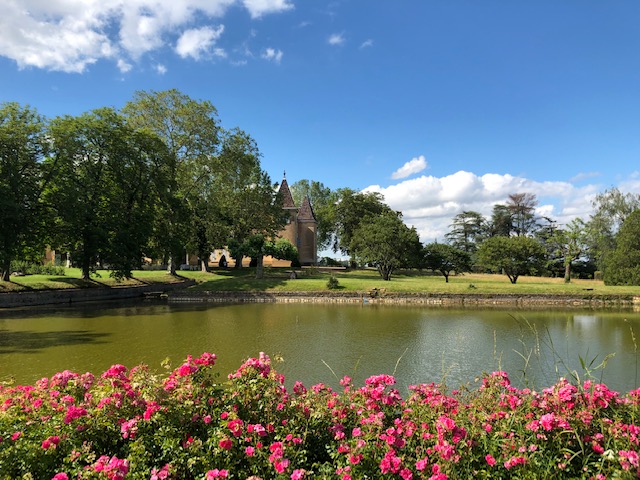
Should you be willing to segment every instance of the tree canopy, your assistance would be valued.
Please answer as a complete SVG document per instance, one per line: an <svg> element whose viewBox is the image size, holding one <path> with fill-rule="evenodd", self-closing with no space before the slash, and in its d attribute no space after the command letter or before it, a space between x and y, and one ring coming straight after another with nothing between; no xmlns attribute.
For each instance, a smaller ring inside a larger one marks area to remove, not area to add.
<svg viewBox="0 0 640 480"><path fill-rule="evenodd" d="M622 223L618 235L615 249L607 254L605 261L606 266L603 279L607 285L640 285L640 209L636 209L629 214Z"/></svg>
<svg viewBox="0 0 640 480"><path fill-rule="evenodd" d="M445 282L448 282L450 273L454 271L458 274L471 271L472 262L470 254L465 251L455 247L456 246L440 243L431 243L424 246L424 262L426 267L434 271L440 272L445 278Z"/></svg>
<svg viewBox="0 0 640 480"><path fill-rule="evenodd" d="M516 283L518 278L522 275L532 274L538 271L544 258L545 252L541 244L535 239L528 237L521 236L517 237L509 237L498 236L489 238L482 243L478 250L478 260L481 265L497 273L503 273L507 275L512 284Z"/></svg>
<svg viewBox="0 0 640 480"><path fill-rule="evenodd" d="M43 231L42 226L46 217L40 199L45 182L42 162L47 152L49 143L46 138L46 120L30 107L23 107L16 103L3 103L0 108L0 280L9 281L11 261L18 256L32 255L38 247L44 247Z"/></svg>
<svg viewBox="0 0 640 480"><path fill-rule="evenodd" d="M353 232L349 249L361 263L367 263L375 266L383 279L388 281L395 270L402 267L409 267L417 263L421 245L415 228L410 228L405 225L399 215L389 212L373 216L369 216L359 224L358 228Z"/></svg>

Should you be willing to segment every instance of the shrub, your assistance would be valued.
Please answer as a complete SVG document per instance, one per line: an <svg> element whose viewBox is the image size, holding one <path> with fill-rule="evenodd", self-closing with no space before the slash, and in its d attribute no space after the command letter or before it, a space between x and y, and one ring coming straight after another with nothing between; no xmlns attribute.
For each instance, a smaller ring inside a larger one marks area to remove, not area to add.
<svg viewBox="0 0 640 480"><path fill-rule="evenodd" d="M11 272L21 272L30 275L57 275L61 276L65 275L66 271L64 267L51 264L45 264L45 265L37 263L24 261L11 261Z"/></svg>
<svg viewBox="0 0 640 480"><path fill-rule="evenodd" d="M396 379L389 375L372 376L358 389L347 376L341 382L341 392L319 383L308 389L297 381L290 392L285 386L284 377L273 369L268 355L249 359L224 382L214 373L215 355L205 353L198 358L188 357L183 364L166 375L155 374L143 365L130 370L117 364L98 377L65 371L39 381L33 386L0 386L0 478L111 479L199 479L236 478L286 479L335 478L345 480L365 478L434 479L461 478L635 478L639 473L640 426L636 424L640 405L640 388L624 396L590 380L576 386L562 379L540 392L513 388L505 371L486 375L476 388L448 392L437 384L411 386L406 400L393 387Z"/></svg>
<svg viewBox="0 0 640 480"><path fill-rule="evenodd" d="M331 275L327 281L327 288L330 289L338 289L339 287L339 281L336 276L332 275Z"/></svg>

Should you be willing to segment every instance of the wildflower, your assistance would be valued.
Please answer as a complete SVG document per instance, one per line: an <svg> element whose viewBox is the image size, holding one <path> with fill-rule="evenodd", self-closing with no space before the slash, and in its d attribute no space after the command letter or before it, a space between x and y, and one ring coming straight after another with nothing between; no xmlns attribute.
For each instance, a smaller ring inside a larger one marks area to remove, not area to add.
<svg viewBox="0 0 640 480"><path fill-rule="evenodd" d="M69 480L69 478L66 473L62 472L55 474L52 478L52 480Z"/></svg>
<svg viewBox="0 0 640 480"><path fill-rule="evenodd" d="M303 469L297 469L292 472L291 477L290 475L291 480L301 480L303 479L305 474L305 470Z"/></svg>
<svg viewBox="0 0 640 480"><path fill-rule="evenodd" d="M11 435L11 440L15 441L21 437L22 436L22 432L21 431L17 431Z"/></svg>
<svg viewBox="0 0 640 480"><path fill-rule="evenodd" d="M493 466L497 463L495 458L492 455L488 454L485 457L485 459L487 463L489 466Z"/></svg>
<svg viewBox="0 0 640 480"><path fill-rule="evenodd" d="M170 472L170 468L171 468L170 464L166 464L159 470L153 467L151 474L150 480L164 480L169 478Z"/></svg>
<svg viewBox="0 0 640 480"><path fill-rule="evenodd" d="M526 457L517 456L511 458L505 462L504 461L504 466L506 469L510 469L514 467L515 466L526 463Z"/></svg>
<svg viewBox="0 0 640 480"><path fill-rule="evenodd" d="M405 480L412 480L413 476L413 475L410 469L406 468L405 468L401 470L399 474L402 479Z"/></svg>
<svg viewBox="0 0 640 480"><path fill-rule="evenodd" d="M218 478L227 478L229 474L228 470L222 469L223 470L216 469L212 469L214 470L209 470L206 474L206 480L212 480Z"/></svg>
<svg viewBox="0 0 640 480"><path fill-rule="evenodd" d="M620 458L619 459L621 465L624 470L629 470L631 466L638 467L639 465L639 457L638 453L632 450L624 451L626 450L620 450L618 453Z"/></svg>
<svg viewBox="0 0 640 480"><path fill-rule="evenodd" d="M276 459L273 463L273 465L275 469L278 473L284 473L289 464L289 460L284 458L282 459Z"/></svg>

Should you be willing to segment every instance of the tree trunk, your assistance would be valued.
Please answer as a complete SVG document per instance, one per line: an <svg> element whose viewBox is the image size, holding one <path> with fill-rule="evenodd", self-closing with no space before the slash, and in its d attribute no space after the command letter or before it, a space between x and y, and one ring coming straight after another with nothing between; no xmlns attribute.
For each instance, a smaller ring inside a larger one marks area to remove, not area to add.
<svg viewBox="0 0 640 480"><path fill-rule="evenodd" d="M391 275L393 271L393 267L378 266L378 270L383 279L383 280L388 281L391 279Z"/></svg>
<svg viewBox="0 0 640 480"><path fill-rule="evenodd" d="M83 260L82 265L82 280L89 281L90 279L90 264L88 260Z"/></svg>
<svg viewBox="0 0 640 480"><path fill-rule="evenodd" d="M202 272L206 272L210 271L208 269L207 261L203 259L200 260L201 264L201 270Z"/></svg>
<svg viewBox="0 0 640 480"><path fill-rule="evenodd" d="M256 274L255 278L258 279L262 279L264 275L263 255L258 255L257 257Z"/></svg>
<svg viewBox="0 0 640 480"><path fill-rule="evenodd" d="M10 260L5 260L2 265L0 271L1 276L1 280L6 282L10 282L10 267L11 263Z"/></svg>
<svg viewBox="0 0 640 480"><path fill-rule="evenodd" d="M176 276L176 264L173 256L170 256L168 262L168 269L167 269L172 276Z"/></svg>
<svg viewBox="0 0 640 480"><path fill-rule="evenodd" d="M234 268L239 269L243 268L242 267L242 255L240 255L234 258L235 264Z"/></svg>
<svg viewBox="0 0 640 480"><path fill-rule="evenodd" d="M564 282L566 283L570 283L571 279L571 262L567 262L565 265Z"/></svg>

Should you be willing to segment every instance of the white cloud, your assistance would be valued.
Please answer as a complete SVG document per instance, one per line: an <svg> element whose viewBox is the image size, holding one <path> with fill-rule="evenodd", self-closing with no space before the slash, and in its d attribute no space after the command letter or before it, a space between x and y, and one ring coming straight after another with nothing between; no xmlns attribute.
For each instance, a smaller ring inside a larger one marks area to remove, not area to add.
<svg viewBox="0 0 640 480"><path fill-rule="evenodd" d="M601 176L601 173L597 172L581 172L576 175L570 179L570 182L575 183L588 179L597 177Z"/></svg>
<svg viewBox="0 0 640 480"><path fill-rule="evenodd" d="M420 155L419 157L415 157L406 163L396 171L392 173L391 178L394 179L400 179L405 178L411 175L419 172L427 168L427 163L424 155Z"/></svg>
<svg viewBox="0 0 640 480"><path fill-rule="evenodd" d="M439 177L423 175L419 177L402 181L387 187L376 185L369 186L364 191L380 192L390 207L403 213L403 218L408 225L415 226L423 242L442 241L449 228L452 218L463 211L470 210L479 212L489 218L495 204L502 204L506 202L509 194L523 192L535 194L540 203L536 210L538 214L553 218L561 224L565 224L579 216L587 220L592 210L591 201L600 188L597 184L577 187L568 182L552 181L540 182L507 174L496 174L492 173L480 175L465 171L459 171L450 175ZM628 191L640 192L640 173L625 185Z"/></svg>
<svg viewBox="0 0 640 480"><path fill-rule="evenodd" d="M203 54L207 53L222 34L225 26L221 25L215 28L209 26L196 29L185 30L176 43L176 51L182 58L191 57L196 60L200 59ZM222 55L218 54L218 56L225 56L222 50Z"/></svg>
<svg viewBox="0 0 640 480"><path fill-rule="evenodd" d="M362 49L366 48L371 47L375 44L374 43L373 39L368 39L362 43L359 48Z"/></svg>
<svg viewBox="0 0 640 480"><path fill-rule="evenodd" d="M285 11L293 9L293 4L286 0L243 0L244 5L250 13L253 18L258 18L265 14Z"/></svg>
<svg viewBox="0 0 640 480"><path fill-rule="evenodd" d="M328 40L327 40L330 45L339 46L337 45L342 45L345 41L344 35L340 33L341 34L333 34L329 36Z"/></svg>
<svg viewBox="0 0 640 480"><path fill-rule="evenodd" d="M168 71L166 66L162 64L157 64L155 67L156 72L161 75L164 75Z"/></svg>
<svg viewBox="0 0 640 480"><path fill-rule="evenodd" d="M272 61L279 64L281 61L283 56L283 52L281 50L277 50L272 48L267 48L261 56L265 59L268 60Z"/></svg>
<svg viewBox="0 0 640 480"><path fill-rule="evenodd" d="M241 4L253 18L285 11L294 7L289 0L46 0L4 0L0 17L0 55L15 61L20 69L32 67L57 71L81 73L94 63L105 59L112 60L123 73L132 69L131 61L137 61L145 54L177 42L180 55L197 58L214 45L216 38L215 29L207 31L201 24L224 16L232 5ZM212 53L218 56L225 55L221 49L214 49Z"/></svg>
<svg viewBox="0 0 640 480"><path fill-rule="evenodd" d="M125 73L129 72L132 68L131 64L122 59L118 59L117 61L117 65L120 72Z"/></svg>

